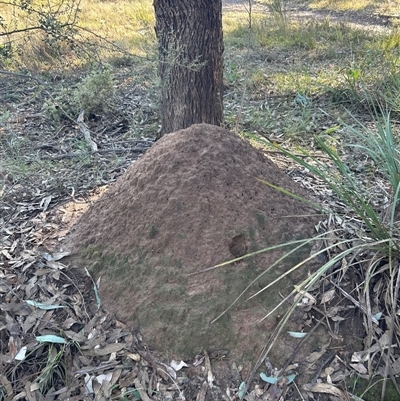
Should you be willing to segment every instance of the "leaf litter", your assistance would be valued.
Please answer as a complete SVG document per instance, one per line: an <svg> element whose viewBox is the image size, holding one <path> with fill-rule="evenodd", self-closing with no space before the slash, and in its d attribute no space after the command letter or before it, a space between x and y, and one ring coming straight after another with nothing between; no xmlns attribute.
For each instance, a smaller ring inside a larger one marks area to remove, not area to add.
<svg viewBox="0 0 400 401"><path fill-rule="evenodd" d="M77 271L70 271L62 259L68 255L51 254L43 245L57 241L65 226L63 206L54 208L73 198L75 207L88 201L94 194L89 191L99 183L94 181L85 188L86 170L79 178L81 182L68 192L54 190L53 183L44 176L38 186L31 186L37 177L32 177L24 183L11 180L9 185L2 189L0 224L1 229L0 292L0 393L4 399L87 399L133 398L152 399L204 399L216 386L208 353L198 357L200 365L186 361L190 368L200 368L191 376L185 366L179 370L165 363L163 358L148 348L139 333L133 333L123 324L98 307L91 278ZM380 316L384 310L381 299L387 302L385 272L390 266L381 266L373 290L373 299L368 301L357 284L364 277L355 277L350 268L356 263L363 264L364 255L350 255L298 301L299 329L306 330L317 321L331 334L331 341L307 358L308 369L314 373L314 379L301 390L303 398L323 400L324 395L344 399L343 391L339 389L344 379L356 373L366 378L384 374L385 350L392 348L389 364L392 378L400 374L400 357L397 343L391 343L388 334L389 319ZM344 208L321 183L307 172L274 155L274 161L323 200L338 210ZM287 379L269 383L257 382L244 399L295 400L297 392ZM321 223L321 229L331 233L333 228L346 226L347 234L360 229L360 224L355 220L341 221L334 217L329 217ZM24 106L19 111L25 129L38 132L41 116ZM50 145L40 148L46 158L65 160L75 156L57 147L59 158ZM287 368L276 369L272 377L287 378L299 369L296 364L289 364ZM360 341L358 352L343 345L343 334L356 336ZM240 387L233 381L231 388L225 388L218 393L223 399L234 399ZM103 184L114 180L132 159L128 159L109 173ZM367 319L374 323L374 337L368 340L370 347L363 344ZM326 241L331 244L340 243L340 238L330 234ZM399 324L395 323L395 339L400 337ZM264 361L266 374L272 374ZM378 182L377 191L385 185ZM101 163L106 164L109 160L102 158Z"/></svg>
<svg viewBox="0 0 400 401"><path fill-rule="evenodd" d="M0 331L2 372L0 378L8 399L37 399L41 395L51 399L108 399L115 396L148 399L190 399L196 392L198 400L205 399L207 392L220 395L228 390L227 399L233 399L239 390L237 382L223 391L216 386L209 355L205 352L194 376L187 374L185 364L196 370L196 363L187 361L169 365L144 343L139 333L134 333L98 306L91 277L70 269L63 261L67 254L53 254L43 247L46 242L57 241L59 233L65 228L65 206L55 209L51 207L43 210L38 197L36 202L18 202L2 227L2 250L0 293L1 325ZM364 337L362 318L368 312L350 293L353 286L345 273L354 260L350 257L307 293L297 300L301 331L319 320L332 337L331 342L307 358L308 369L315 374L314 380L299 390L311 399L323 399L324 394L340 398L344 395L338 386L354 372L369 378L376 370L383 374L380 353L389 347L386 331L377 326L375 330L377 336L371 347L357 351L344 350L340 331L342 324L358 316L359 339ZM278 400L284 395L287 400L296 399L290 378L298 369L298 364L291 364L286 368L276 369L272 380L257 385L244 398L248 400L259 399L266 396L271 400ZM320 223L320 228L332 233L332 227L345 222L329 217ZM400 374L399 355L392 352L391 370L393 375ZM384 287L380 279L373 287L380 294ZM339 238L331 235L326 240L331 244L340 243ZM339 285L334 283L337 277L343 278ZM349 229L358 228L356 222ZM331 350L340 348L333 355ZM326 201L326 191L322 194Z"/></svg>
<svg viewBox="0 0 400 401"><path fill-rule="evenodd" d="M1 384L6 389L7 399L38 399L39 394L49 399L107 399L119 393L121 397L137 390L143 399L165 399L169 394L180 393L180 387L185 384L182 377L176 377L176 372L188 365L182 361L168 366L159 360L155 353L150 351L143 342L139 333L133 333L123 324L96 306L90 280L82 276L80 272L71 272L64 266L49 266L46 259L38 252L26 259L9 260L7 267L2 266L0 291L1 295L1 363L2 367ZM42 302L27 302L28 297ZM212 386L213 378L209 375L208 383ZM56 304L64 308L53 308ZM52 363L58 354L56 364Z"/></svg>

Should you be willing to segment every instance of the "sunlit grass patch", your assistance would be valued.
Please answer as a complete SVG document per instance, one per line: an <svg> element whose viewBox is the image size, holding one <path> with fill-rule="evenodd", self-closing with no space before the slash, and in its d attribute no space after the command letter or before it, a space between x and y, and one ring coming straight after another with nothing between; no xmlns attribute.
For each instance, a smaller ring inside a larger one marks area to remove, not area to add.
<svg viewBox="0 0 400 401"><path fill-rule="evenodd" d="M135 54L144 55L148 46L155 43L155 35L154 31L155 19L153 6L151 1L147 0L143 0L135 1L125 0L117 2L111 2L98 0L93 2L86 1L82 2L79 23L78 25L97 34Z"/></svg>
<svg viewBox="0 0 400 401"><path fill-rule="evenodd" d="M248 25L244 25L236 30L226 34L225 80L229 87L245 94L238 105L239 95L227 91L226 114L228 126L234 123L236 131L238 124L235 115L239 114L243 129L257 132L263 135L294 136L312 141L312 137L319 132L325 121L339 117L347 121L346 108L359 113L369 112L372 100L376 105L387 107L396 113L399 109L399 88L400 78L398 40L397 31L378 33L354 27L345 23L332 22L328 19L303 21L287 18L285 25L277 24L273 15L268 14L261 18L253 20L251 36L248 32ZM236 96L236 102L231 104L231 96ZM252 46L246 46L246 42L250 38ZM281 118L275 118L277 109Z"/></svg>
<svg viewBox="0 0 400 401"><path fill-rule="evenodd" d="M296 70L289 72L281 71L270 75L269 78L274 84L274 92L284 95L293 96L293 101L296 95L300 95L310 97L316 95L321 90L321 86L319 83L321 77L313 73L305 67L303 70Z"/></svg>
<svg viewBox="0 0 400 401"><path fill-rule="evenodd" d="M310 8L317 9L325 9L335 11L359 11L363 10L368 11L372 13L386 13L390 15L395 15L399 13L400 9L400 0L313 0L308 4Z"/></svg>
<svg viewBox="0 0 400 401"><path fill-rule="evenodd" d="M142 57L154 50L156 41L154 29L155 18L152 2L148 0L124 0L120 2L100 1L82 1L79 5L73 1L63 2L59 0L52 0L45 4L39 0L32 0L27 8L10 3L0 4L0 11L4 22L1 27L0 46L0 63L9 68L19 69L24 68L37 71L55 69L70 69L95 62L100 62L119 53L119 57L128 55ZM41 15L47 16L50 20L46 23ZM13 33L16 29L22 32Z"/></svg>
<svg viewBox="0 0 400 401"><path fill-rule="evenodd" d="M265 15L252 12L250 15L248 12L224 12L222 19L223 23L224 41L226 45L241 48L245 48L247 49L255 44L253 36L254 34L254 25L263 19ZM252 29L249 28L251 24Z"/></svg>
<svg viewBox="0 0 400 401"><path fill-rule="evenodd" d="M248 23L248 19L249 17L248 13L242 12L225 12L222 19L223 21L223 25L224 33L231 34L241 28L245 28Z"/></svg>
<svg viewBox="0 0 400 401"><path fill-rule="evenodd" d="M337 49L337 51L346 49L350 47L356 50L367 43L375 40L375 35L365 30L355 29L343 23L339 24L331 22L329 18L319 21L313 19L304 22L298 21L288 21L284 29L277 25L273 19L265 18L256 22L254 27L256 39L261 46L272 46L287 49L293 48L311 50L326 51L333 48Z"/></svg>
<svg viewBox="0 0 400 401"><path fill-rule="evenodd" d="M385 1L367 0L314 0L308 5L312 8L323 8L335 10L362 10L368 8L374 7L378 5L377 4Z"/></svg>

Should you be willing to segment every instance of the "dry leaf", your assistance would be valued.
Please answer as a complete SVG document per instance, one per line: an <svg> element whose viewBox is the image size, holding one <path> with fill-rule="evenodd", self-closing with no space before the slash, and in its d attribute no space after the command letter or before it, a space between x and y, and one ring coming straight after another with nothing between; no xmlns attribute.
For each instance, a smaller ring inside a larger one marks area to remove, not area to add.
<svg viewBox="0 0 400 401"><path fill-rule="evenodd" d="M139 362L141 360L141 356L137 353L128 353L127 356L128 357L137 362Z"/></svg>
<svg viewBox="0 0 400 401"><path fill-rule="evenodd" d="M306 361L310 363L314 363L315 362L325 354L327 346L327 344L324 344L319 352L314 352L309 355L306 359Z"/></svg>
<svg viewBox="0 0 400 401"><path fill-rule="evenodd" d="M308 385L304 385L304 389L308 391L320 393L331 394L337 397L341 400L345 399L343 392L339 389L333 385L325 383L316 383L310 386Z"/></svg>
<svg viewBox="0 0 400 401"><path fill-rule="evenodd" d="M109 344L107 345L103 348L99 349L95 349L93 353L98 356L103 356L108 355L114 352L117 352L121 350L125 347L125 344L123 343L116 343L112 344Z"/></svg>
<svg viewBox="0 0 400 401"><path fill-rule="evenodd" d="M188 365L184 362L182 361L178 362L174 360L172 360L170 364L170 365L175 371L179 371L180 370L184 367L188 367Z"/></svg>
<svg viewBox="0 0 400 401"><path fill-rule="evenodd" d="M334 298L335 294L335 289L331 289L323 294L321 299L320 304L324 304L331 301Z"/></svg>
<svg viewBox="0 0 400 401"><path fill-rule="evenodd" d="M201 388L199 392L196 397L196 401L204 401L207 392L208 386L206 381L205 380L202 384Z"/></svg>
<svg viewBox="0 0 400 401"><path fill-rule="evenodd" d="M358 372L364 375L368 373L368 371L366 367L363 364L359 363L350 363L350 366Z"/></svg>

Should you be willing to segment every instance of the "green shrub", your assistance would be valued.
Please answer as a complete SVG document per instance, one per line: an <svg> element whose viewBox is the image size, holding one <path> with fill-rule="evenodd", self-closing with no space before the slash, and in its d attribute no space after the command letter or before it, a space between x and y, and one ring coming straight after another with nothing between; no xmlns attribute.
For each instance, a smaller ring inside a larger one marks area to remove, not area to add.
<svg viewBox="0 0 400 401"><path fill-rule="evenodd" d="M114 77L111 68L107 67L101 70L96 70L91 72L83 79L81 83L72 88L63 88L57 96L47 100L44 104L43 110L54 123L60 123L61 120L67 118L76 119L80 112L84 111L86 116L103 113L112 110L112 98L114 94Z"/></svg>

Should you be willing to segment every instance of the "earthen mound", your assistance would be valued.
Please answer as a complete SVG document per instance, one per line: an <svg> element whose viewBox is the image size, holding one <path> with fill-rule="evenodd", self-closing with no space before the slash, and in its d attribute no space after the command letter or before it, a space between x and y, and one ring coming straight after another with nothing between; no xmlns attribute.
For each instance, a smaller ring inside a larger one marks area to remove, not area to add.
<svg viewBox="0 0 400 401"><path fill-rule="evenodd" d="M259 178L305 196L299 187L260 152L234 134L224 129L206 124L200 124L164 136L140 159L94 204L75 226L69 237L69 245L74 254L74 264L88 267L96 278L101 276L100 292L103 303L128 325L140 327L146 341L168 356L187 358L203 351L228 347L235 357L254 359L275 321L267 319L261 324L256 323L280 299L277 291L265 291L250 302L244 299L284 272L310 250L295 252L287 263L281 263L255 283L251 284L280 254L276 252L258 255L232 264L195 275L191 274L247 253L287 241L311 236L313 232L312 220L304 204L261 183ZM250 284L242 301L215 323L210 323ZM287 280L277 289L286 294L294 282Z"/></svg>

